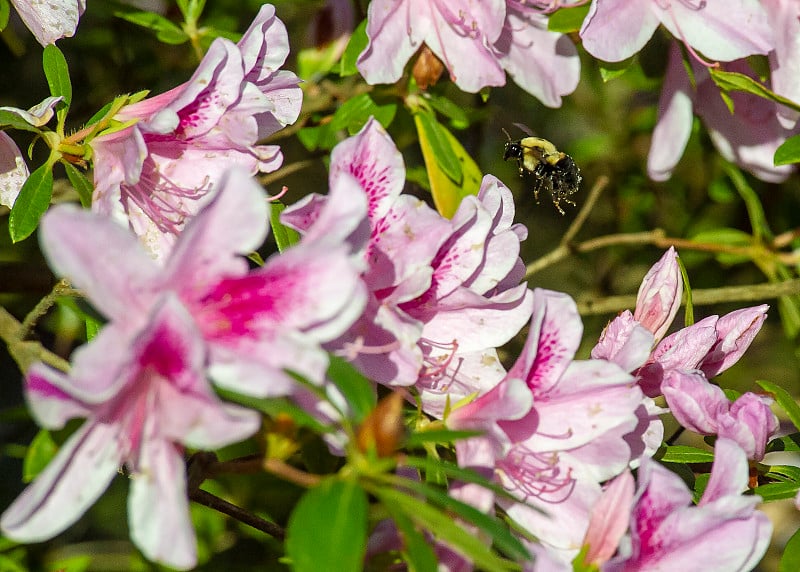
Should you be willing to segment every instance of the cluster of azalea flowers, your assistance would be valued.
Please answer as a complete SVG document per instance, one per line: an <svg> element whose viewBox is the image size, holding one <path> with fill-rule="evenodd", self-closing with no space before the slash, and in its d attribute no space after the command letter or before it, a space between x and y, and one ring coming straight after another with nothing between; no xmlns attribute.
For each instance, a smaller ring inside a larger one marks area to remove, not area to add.
<svg viewBox="0 0 800 572"><path fill-rule="evenodd" d="M583 333L575 302L563 293L526 287L519 250L528 230L514 222L513 195L496 177L485 175L478 195L467 197L449 220L420 200L404 193L405 163L388 134L374 119L332 151L328 194L311 194L282 213L281 221L301 234L299 242L253 269L244 257L261 246L268 234L269 198L251 175L280 167L280 149L256 143L298 118L302 97L297 76L281 69L289 51L287 33L271 5L264 6L239 43L217 38L190 80L170 91L123 108L115 118L129 126L92 140L95 187L92 212L64 204L51 209L41 221L40 244L53 270L79 289L107 321L97 336L74 352L68 374L39 363L26 372L25 391L32 414L43 427L59 430L72 418L86 419L39 476L2 515L0 526L8 537L25 542L45 541L69 527L98 499L123 464L132 478L128 508L131 538L148 558L185 570L196 565L196 542L188 511L185 449L212 450L250 438L261 426L261 413L220 400L214 387L260 398L288 397L319 418L336 422L334 413L288 371L338 396L325 377L330 353L344 357L375 383L416 396L425 413L455 430L477 430L481 435L455 442L458 463L488 476L509 492L513 501L476 484L453 484L449 494L486 512L498 505L529 534L523 538L533 557L526 570L570 570L578 550L588 545L585 561L605 570L678 569L702 554L715 554L714 570L749 570L761 559L770 541L771 524L748 489L748 461L759 461L779 427L768 397L747 392L732 403L712 380L742 357L767 316L765 304L707 318L667 335L682 299L682 282L675 250L669 249L643 279L635 308L610 321L587 361L574 359ZM504 71L546 103L554 105L578 83L577 52L565 36L547 30L545 4L513 0L449 3L376 0L369 6L369 45L358 64L368 82L393 82L422 41L445 63L454 82L469 92L504 83ZM737 0L722 3L616 2L626 16L604 12L609 2L594 0L580 35L588 52L613 62L633 55L661 22L686 46L723 61L768 52L781 59L780 44L769 23L789 2ZM712 475L698 504L682 480L651 458L664 439L659 396L683 428L716 438ZM517 361L506 372L496 351L529 324L528 338ZM399 547L402 537L390 524L376 528L367 555ZM439 545L440 563L451 570L470 569L463 555ZM680 90L669 88L656 137L674 137L665 126ZM47 101L30 120L48 117L57 101ZM529 44L540 46L536 65L523 59ZM678 157L663 159L654 171L668 173Z"/></svg>

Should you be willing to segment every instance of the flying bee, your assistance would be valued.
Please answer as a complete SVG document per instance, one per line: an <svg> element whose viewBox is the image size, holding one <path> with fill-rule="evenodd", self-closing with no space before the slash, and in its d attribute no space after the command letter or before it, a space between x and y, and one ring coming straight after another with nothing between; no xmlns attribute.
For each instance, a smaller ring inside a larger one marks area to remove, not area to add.
<svg viewBox="0 0 800 572"><path fill-rule="evenodd" d="M526 173L533 177L534 184L533 188L535 201L539 202L539 192L546 189L550 194L554 205L561 214L566 214L559 204L563 201L576 207L576 203L567 198L578 191L582 178L578 167L570 156L560 151L549 141L538 137L530 136L517 140L512 140L506 131L509 140L505 143L503 160L517 159L520 176L524 177Z"/></svg>

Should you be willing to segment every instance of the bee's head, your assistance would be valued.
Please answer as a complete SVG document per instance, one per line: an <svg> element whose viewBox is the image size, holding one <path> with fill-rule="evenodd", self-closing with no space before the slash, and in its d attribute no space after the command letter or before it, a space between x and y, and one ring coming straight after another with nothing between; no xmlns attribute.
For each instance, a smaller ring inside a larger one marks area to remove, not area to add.
<svg viewBox="0 0 800 572"><path fill-rule="evenodd" d="M504 152L503 159L506 160L513 158L516 159L521 159L523 154L523 149L519 141L507 141L504 146Z"/></svg>

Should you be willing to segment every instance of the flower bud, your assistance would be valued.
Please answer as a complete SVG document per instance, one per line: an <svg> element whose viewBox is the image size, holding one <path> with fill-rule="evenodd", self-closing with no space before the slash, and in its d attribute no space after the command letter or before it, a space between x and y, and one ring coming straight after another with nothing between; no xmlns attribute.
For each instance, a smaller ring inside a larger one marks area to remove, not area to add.
<svg viewBox="0 0 800 572"><path fill-rule="evenodd" d="M376 407L366 418L359 429L356 437L358 449L364 453L373 448L378 457L387 457L393 454L401 443L405 434L405 427L402 412L404 399L402 393L394 392L379 401Z"/></svg>
<svg viewBox="0 0 800 572"><path fill-rule="evenodd" d="M670 248L648 272L644 278L638 292L634 318L655 335L656 340L660 340L664 335L673 321L681 302L683 287L679 266L677 262L677 254L674 247Z"/></svg>

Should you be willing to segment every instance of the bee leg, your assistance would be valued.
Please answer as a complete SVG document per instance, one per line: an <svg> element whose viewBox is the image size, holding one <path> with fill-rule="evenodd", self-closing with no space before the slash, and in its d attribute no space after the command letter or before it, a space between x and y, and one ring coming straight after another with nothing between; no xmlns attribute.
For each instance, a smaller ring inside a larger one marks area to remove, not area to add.
<svg viewBox="0 0 800 572"><path fill-rule="evenodd" d="M554 199L553 202L554 205L561 215L564 216L565 212L560 205L560 199ZM564 199L568 202L572 203L573 205L575 204L571 201Z"/></svg>

